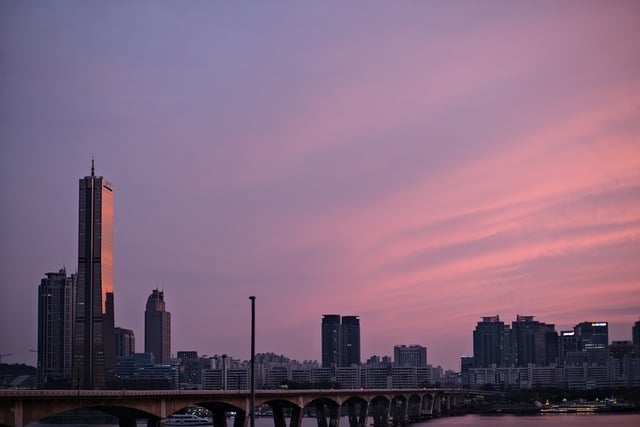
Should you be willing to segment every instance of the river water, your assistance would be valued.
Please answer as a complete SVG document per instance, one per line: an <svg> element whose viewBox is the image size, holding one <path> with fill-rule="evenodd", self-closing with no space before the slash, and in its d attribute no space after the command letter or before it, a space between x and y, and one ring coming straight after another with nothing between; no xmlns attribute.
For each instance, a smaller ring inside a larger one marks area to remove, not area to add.
<svg viewBox="0 0 640 427"><path fill-rule="evenodd" d="M583 427L640 427L640 413L625 413L623 414L547 414L525 415L467 415L438 418L409 425L415 427L460 427L464 426L483 427L564 427L568 426ZM269 419L256 419L256 427L273 427L273 422ZM313 418L303 418L302 427L317 427L317 421ZM340 427L349 427L348 419L344 418L340 420Z"/></svg>
<svg viewBox="0 0 640 427"><path fill-rule="evenodd" d="M636 413L626 414L550 414L528 415L468 415L439 418L412 424L413 427L441 427L450 426L459 427L463 426L484 427L594 427L604 426L609 427L640 427L640 414ZM69 425L33 423L27 427L115 427L112 425ZM273 421L268 418L257 418L255 427L273 427ZM315 418L303 418L302 427L318 427ZM340 420L340 427L349 427L348 419L344 418ZM140 422L137 427L145 427L146 423Z"/></svg>

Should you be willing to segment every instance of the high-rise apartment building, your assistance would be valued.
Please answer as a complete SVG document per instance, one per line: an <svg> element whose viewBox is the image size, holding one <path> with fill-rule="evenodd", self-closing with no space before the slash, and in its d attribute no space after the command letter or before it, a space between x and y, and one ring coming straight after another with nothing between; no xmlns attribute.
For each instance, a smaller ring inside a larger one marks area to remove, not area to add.
<svg viewBox="0 0 640 427"><path fill-rule="evenodd" d="M473 358L476 368L487 368L492 366L499 367L509 367L512 363L511 334L510 328L497 316L484 316L482 322L478 322L473 334Z"/></svg>
<svg viewBox="0 0 640 427"><path fill-rule="evenodd" d="M358 316L342 316L334 314L328 314L322 316L322 368L329 368L333 366L340 367L349 367L355 365L360 365L361 360L360 347L360 322Z"/></svg>
<svg viewBox="0 0 640 427"><path fill-rule="evenodd" d="M574 330L569 331L561 331L559 335L559 364L562 366L574 366L582 364L582 353L578 348L578 342L576 334Z"/></svg>
<svg viewBox="0 0 640 427"><path fill-rule="evenodd" d="M135 338L134 333L132 330L119 327L115 327L115 351L116 357L123 357L130 356L135 354Z"/></svg>
<svg viewBox="0 0 640 427"><path fill-rule="evenodd" d="M322 345L322 368L329 368L332 366L339 366L340 362L340 336L341 326L340 322L341 318L340 315L328 314L322 317L321 333Z"/></svg>
<svg viewBox="0 0 640 427"><path fill-rule="evenodd" d="M114 187L105 179L95 174L92 160L91 175L79 180L78 268L73 355L73 376L77 386L86 389L103 389L115 376L115 359L113 254Z"/></svg>
<svg viewBox="0 0 640 427"><path fill-rule="evenodd" d="M75 311L76 275L67 276L64 268L57 272L47 273L46 277L42 279L38 288L38 361L37 365L38 371L38 387L43 388L70 388L72 377L72 354L74 315Z"/></svg>
<svg viewBox="0 0 640 427"><path fill-rule="evenodd" d="M412 345L408 346L404 345L394 345L394 367L427 367L427 348L419 345Z"/></svg>
<svg viewBox="0 0 640 427"><path fill-rule="evenodd" d="M512 322L512 339L513 351L515 358L515 366L526 367L530 365L539 366L548 366L557 363L558 351L558 337L554 324L547 324L534 320L534 316L525 316L517 315L516 321Z"/></svg>
<svg viewBox="0 0 640 427"><path fill-rule="evenodd" d="M360 321L358 316L343 316L341 323L341 362L340 366L344 367L359 366L361 362L360 345Z"/></svg>
<svg viewBox="0 0 640 427"><path fill-rule="evenodd" d="M589 363L606 364L608 359L609 338L608 337L608 322L585 322L578 323L574 328L578 344L578 349L584 353L585 357L585 361Z"/></svg>
<svg viewBox="0 0 640 427"><path fill-rule="evenodd" d="M155 289L149 297L146 304L145 317L145 353L150 353L154 355L155 363L169 363L171 355L170 351L171 347L171 318L170 314L166 309L164 297L164 292Z"/></svg>

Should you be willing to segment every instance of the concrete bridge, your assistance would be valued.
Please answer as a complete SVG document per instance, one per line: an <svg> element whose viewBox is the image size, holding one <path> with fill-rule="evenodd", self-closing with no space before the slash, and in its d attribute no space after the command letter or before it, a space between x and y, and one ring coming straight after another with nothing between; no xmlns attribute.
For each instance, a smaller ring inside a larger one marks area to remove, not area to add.
<svg viewBox="0 0 640 427"><path fill-rule="evenodd" d="M98 410L116 417L121 427L136 427L136 420L142 418L148 419L148 427L163 427L165 418L175 412L192 405L197 405L212 410L214 427L227 427L227 414L234 412L233 427L247 427L249 418L250 394L248 390L235 391L201 390L138 391L50 390L0 390L0 426L22 427L45 417L71 410L84 408ZM455 389L372 389L368 390L257 390L255 396L255 406L266 405L271 409L275 427L301 427L303 412L314 414L319 427L339 427L340 415L348 415L349 427L366 427L367 416L371 416L375 427L398 426L439 414L443 411L460 404L467 391Z"/></svg>

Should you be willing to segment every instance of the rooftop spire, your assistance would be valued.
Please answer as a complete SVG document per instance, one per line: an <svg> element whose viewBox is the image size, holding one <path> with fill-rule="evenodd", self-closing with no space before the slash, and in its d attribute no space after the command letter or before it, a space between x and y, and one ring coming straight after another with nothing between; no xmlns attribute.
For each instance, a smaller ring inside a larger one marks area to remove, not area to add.
<svg viewBox="0 0 640 427"><path fill-rule="evenodd" d="M93 177L95 176L94 169L94 160L92 156L91 172L91 176Z"/></svg>

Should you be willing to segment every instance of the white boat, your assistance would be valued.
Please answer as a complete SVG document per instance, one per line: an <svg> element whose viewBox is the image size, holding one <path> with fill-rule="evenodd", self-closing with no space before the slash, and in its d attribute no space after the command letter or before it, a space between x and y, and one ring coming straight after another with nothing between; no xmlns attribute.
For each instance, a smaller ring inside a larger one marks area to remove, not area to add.
<svg viewBox="0 0 640 427"><path fill-rule="evenodd" d="M193 414L173 414L165 419L165 426L203 426L212 425L212 419L210 418L203 417Z"/></svg>

